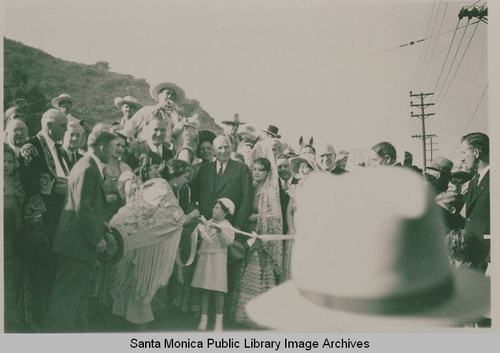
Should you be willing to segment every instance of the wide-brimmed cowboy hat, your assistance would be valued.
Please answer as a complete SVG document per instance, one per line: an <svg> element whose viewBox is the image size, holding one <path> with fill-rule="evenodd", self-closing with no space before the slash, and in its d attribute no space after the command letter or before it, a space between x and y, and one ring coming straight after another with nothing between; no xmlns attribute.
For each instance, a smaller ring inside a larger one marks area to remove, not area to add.
<svg viewBox="0 0 500 353"><path fill-rule="evenodd" d="M245 122L241 122L239 118L239 114L235 114L233 120L231 121L227 121L229 120L222 121L223 124L230 125L241 125L246 124Z"/></svg>
<svg viewBox="0 0 500 353"><path fill-rule="evenodd" d="M438 157L434 157L431 163L431 165L426 167L426 169L434 170L439 172L442 173L450 174L453 167L453 162L445 157L439 156Z"/></svg>
<svg viewBox="0 0 500 353"><path fill-rule="evenodd" d="M73 103L74 105L77 101L77 99L66 93L63 93L58 96L52 99L51 103L54 108L59 108L59 106L60 102L65 101L69 101Z"/></svg>
<svg viewBox="0 0 500 353"><path fill-rule="evenodd" d="M290 167L292 171L294 174L298 174L299 172L299 167L301 163L305 163L313 170L315 169L312 162L301 156L296 156L298 157L292 157L290 160Z"/></svg>
<svg viewBox="0 0 500 353"><path fill-rule="evenodd" d="M427 331L433 327L455 326L478 318L490 308L490 282L483 274L466 268L454 269L450 267L444 241L446 232L442 215L435 202L433 192L415 172L402 168L366 169L338 176L322 173L310 175L297 195L296 231L297 235L291 257L292 279L249 302L246 308L248 314L254 322L264 327L287 331L332 332L376 332ZM318 200L334 200L343 194L342 202L331 202L327 207L318 206Z"/></svg>
<svg viewBox="0 0 500 353"><path fill-rule="evenodd" d="M267 129L268 130L262 130L265 132L271 135L276 138L281 138L281 135L278 134L279 129L278 128L278 127L271 125L269 125Z"/></svg>
<svg viewBox="0 0 500 353"><path fill-rule="evenodd" d="M154 85L153 84L150 88L150 94L153 99L157 101L158 101L158 93L162 90L166 88L170 89L175 92L175 96L173 100L176 103L182 103L185 99L185 94L184 90L177 85L173 83L169 82L165 82Z"/></svg>
<svg viewBox="0 0 500 353"><path fill-rule="evenodd" d="M142 107L142 106L135 97L131 96L127 96L123 97L116 97L114 100L114 105L120 109L123 104L127 104L135 106L137 110L138 109Z"/></svg>
<svg viewBox="0 0 500 353"><path fill-rule="evenodd" d="M107 246L106 251L98 255L98 260L102 263L108 265L112 265L118 263L124 255L124 244L122 236L116 228L111 227L109 232L105 232L104 236Z"/></svg>

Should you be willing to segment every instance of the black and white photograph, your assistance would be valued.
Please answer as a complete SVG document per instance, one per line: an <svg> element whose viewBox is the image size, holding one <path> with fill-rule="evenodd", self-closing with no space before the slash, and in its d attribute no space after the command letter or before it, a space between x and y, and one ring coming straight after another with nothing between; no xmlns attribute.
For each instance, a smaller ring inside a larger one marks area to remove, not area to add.
<svg viewBox="0 0 500 353"><path fill-rule="evenodd" d="M3 330L4 334L103 333L190 333L194 335L284 333L332 333L495 333L500 328L494 317L500 250L491 223L490 200L490 134L494 117L490 108L491 46L495 33L488 30L489 1L337 1L331 0L217 1L119 1L3 0L3 68ZM243 348L303 348L286 341L280 343Z"/></svg>

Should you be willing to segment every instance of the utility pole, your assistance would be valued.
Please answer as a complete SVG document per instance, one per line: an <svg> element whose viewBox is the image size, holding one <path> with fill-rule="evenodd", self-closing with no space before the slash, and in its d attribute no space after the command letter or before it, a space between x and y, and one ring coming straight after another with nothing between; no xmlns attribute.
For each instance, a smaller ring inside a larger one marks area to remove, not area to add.
<svg viewBox="0 0 500 353"><path fill-rule="evenodd" d="M429 134L425 136L430 140L430 141L426 143L426 151L430 153L430 158L427 159L428 162L431 163L433 159L434 153L434 152L438 150L439 149L433 147L439 143L434 140L434 139L438 137L436 134ZM422 135L412 135L412 138L417 138L422 139Z"/></svg>
<svg viewBox="0 0 500 353"><path fill-rule="evenodd" d="M416 117L422 120L422 132L421 136L423 144L423 170L425 171L427 163L427 149L426 140L429 135L426 135L425 128L425 120L427 117L435 115L435 113L425 113L425 109L430 106L434 105L434 103L424 103L424 99L429 96L433 95L435 93L424 93L414 94L410 90L410 97L416 97L420 98L420 103L415 104L411 100L410 105L412 107L417 107L421 109L421 114L415 114L411 111L411 117Z"/></svg>

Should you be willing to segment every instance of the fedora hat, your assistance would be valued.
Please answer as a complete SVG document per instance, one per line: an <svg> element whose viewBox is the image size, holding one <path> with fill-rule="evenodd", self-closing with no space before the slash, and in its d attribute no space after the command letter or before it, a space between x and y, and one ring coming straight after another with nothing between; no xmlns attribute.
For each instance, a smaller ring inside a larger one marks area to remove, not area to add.
<svg viewBox="0 0 500 353"><path fill-rule="evenodd" d="M178 104L182 103L185 99L185 94L184 90L177 85L173 83L169 82L163 82L150 87L150 94L152 98L156 101L158 101L158 93L163 89L167 88L175 92L175 97L173 101Z"/></svg>
<svg viewBox="0 0 500 353"><path fill-rule="evenodd" d="M52 99L51 103L54 108L59 108L59 106L60 102L65 101L71 101L74 105L77 101L77 99L66 93L63 93L58 96Z"/></svg>
<svg viewBox="0 0 500 353"><path fill-rule="evenodd" d="M489 281L483 274L466 268L454 269L450 267L444 241L446 232L442 216L434 200L434 193L415 172L402 168L367 169L334 177L327 174L311 174L297 193L296 229L297 233L291 259L292 279L249 302L246 309L251 319L261 326L287 331L356 332L370 332L425 331L432 327L453 326L478 318L489 309L490 295ZM340 203L331 203L329 207L318 207L317 199L331 200L346 195Z"/></svg>
<svg viewBox="0 0 500 353"><path fill-rule="evenodd" d="M135 97L131 96L127 96L123 97L116 97L114 100L114 105L120 109L123 104L127 104L135 106L137 110L138 109L142 107L142 106Z"/></svg>
<svg viewBox="0 0 500 353"><path fill-rule="evenodd" d="M106 242L107 246L106 251L98 255L98 260L102 263L108 265L112 265L118 263L124 255L124 244L122 236L116 228L111 227L109 232L104 232L104 238Z"/></svg>
<svg viewBox="0 0 500 353"><path fill-rule="evenodd" d="M453 162L450 160L446 158L441 156L436 156L438 157L434 157L430 166L426 167L426 169L429 169L437 171L443 173L450 174L453 167Z"/></svg>
<svg viewBox="0 0 500 353"><path fill-rule="evenodd" d="M271 125L269 125L267 129L268 130L262 130L265 132L273 136L278 139L282 137L278 133L279 130L278 127Z"/></svg>
<svg viewBox="0 0 500 353"><path fill-rule="evenodd" d="M211 144L217 135L213 132L209 130L200 130L199 133L199 143L201 144L202 142L209 141Z"/></svg>
<svg viewBox="0 0 500 353"><path fill-rule="evenodd" d="M236 113L232 121L222 121L223 124L230 125L241 125L246 124L245 122L241 122L239 119L239 114Z"/></svg>

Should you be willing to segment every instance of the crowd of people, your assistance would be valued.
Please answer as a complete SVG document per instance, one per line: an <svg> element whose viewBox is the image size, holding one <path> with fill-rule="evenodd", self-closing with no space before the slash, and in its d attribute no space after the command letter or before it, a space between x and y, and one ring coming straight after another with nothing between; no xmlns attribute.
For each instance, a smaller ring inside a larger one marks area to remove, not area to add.
<svg viewBox="0 0 500 353"><path fill-rule="evenodd" d="M197 121L179 114L177 107L186 97L179 85L165 82L151 87L150 94L158 104L144 107L133 96L117 97L114 105L124 113L117 122L96 124L87 136L79 118L73 116L72 107L78 101L69 94L62 94L52 100L52 107L42 115L40 132L30 137L20 109L14 106L5 112L4 173L4 231L5 329L12 332L83 332L93 330L92 322L109 313L122 318L142 331L164 312L174 307L197 320L199 330L208 330L210 315L215 311L214 330L221 331L226 327L252 329L259 327L249 318L245 309L248 302L291 278L290 261L296 231L295 216L301 205L296 200L306 180L312 172L346 177L364 167L407 168L432 187L449 233L444 240L452 266L472 268L485 274L489 260L489 241L484 236L490 234L489 167L489 139L485 133L471 133L461 139L462 164L456 168L446 157L435 157L430 166L422 170L412 164L412 155L406 152L403 164L397 162L397 151L390 142L379 142L362 158L340 161L331 142L319 143L301 137L297 152L282 141L278 127L271 125L258 136L238 130L243 123L236 114L233 120L222 122L227 128L223 135L201 129ZM347 229L336 229L331 235L337 231L346 236Z"/></svg>

